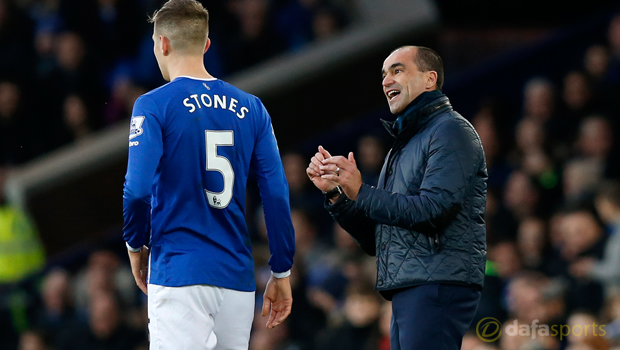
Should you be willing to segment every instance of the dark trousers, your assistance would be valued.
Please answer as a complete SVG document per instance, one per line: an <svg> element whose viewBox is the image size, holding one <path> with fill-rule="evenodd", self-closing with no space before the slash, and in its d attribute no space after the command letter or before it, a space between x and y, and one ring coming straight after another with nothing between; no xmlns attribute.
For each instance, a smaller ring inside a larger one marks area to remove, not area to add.
<svg viewBox="0 0 620 350"><path fill-rule="evenodd" d="M391 344L391 350L460 350L463 337L473 320L481 295L480 291L468 287L443 284L429 284L414 287L401 291L393 295L392 304L393 311L390 336Z"/></svg>

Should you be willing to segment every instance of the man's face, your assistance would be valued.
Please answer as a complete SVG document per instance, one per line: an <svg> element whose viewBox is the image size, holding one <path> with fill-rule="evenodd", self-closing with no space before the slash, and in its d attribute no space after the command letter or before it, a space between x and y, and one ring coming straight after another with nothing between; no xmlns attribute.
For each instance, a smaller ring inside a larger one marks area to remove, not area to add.
<svg viewBox="0 0 620 350"><path fill-rule="evenodd" d="M431 89L427 88L428 84L429 72L420 72L414 61L415 56L418 48L406 47L393 52L384 62L382 69L383 82L382 80L383 91L387 99L392 114L401 114L411 101L412 101L423 92Z"/></svg>

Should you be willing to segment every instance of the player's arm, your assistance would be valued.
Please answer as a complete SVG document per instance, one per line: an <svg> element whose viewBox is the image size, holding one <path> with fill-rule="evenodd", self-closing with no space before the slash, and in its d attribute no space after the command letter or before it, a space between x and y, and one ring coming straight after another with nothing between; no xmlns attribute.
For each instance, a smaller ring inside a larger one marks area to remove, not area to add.
<svg viewBox="0 0 620 350"><path fill-rule="evenodd" d="M262 116L259 121L258 134L252 158L252 168L257 178L265 216L269 244L271 255L269 262L272 272L272 276L266 288L262 313L265 317L269 312L269 318L267 322L267 327L271 328L283 322L290 313L292 305L292 294L289 280L290 270L292 268L295 245L294 231L291 217L288 186L283 167L269 115L261 103Z"/></svg>
<svg viewBox="0 0 620 350"><path fill-rule="evenodd" d="M252 156L251 167L257 178L263 206L271 255L269 262L272 272L276 274L286 274L292 267L295 248L295 241L289 201L289 190L277 144L269 116L263 106L264 116L260 126L259 133Z"/></svg>
<svg viewBox="0 0 620 350"><path fill-rule="evenodd" d="M132 115L129 145L128 165L125 180L123 198L124 232L123 236L128 249L134 276L139 287L146 293L146 261L149 255L145 246L150 230L150 217L153 180L156 169L163 153L162 126L157 116L157 107L154 102L146 96L142 96L136 101Z"/></svg>

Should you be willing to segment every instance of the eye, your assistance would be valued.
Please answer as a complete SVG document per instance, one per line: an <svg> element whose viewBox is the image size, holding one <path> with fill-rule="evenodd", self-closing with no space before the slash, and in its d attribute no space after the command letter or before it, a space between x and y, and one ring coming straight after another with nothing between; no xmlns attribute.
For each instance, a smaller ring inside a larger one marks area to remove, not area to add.
<svg viewBox="0 0 620 350"><path fill-rule="evenodd" d="M397 74L402 72L402 70L398 68L396 70L395 68L394 74Z"/></svg>

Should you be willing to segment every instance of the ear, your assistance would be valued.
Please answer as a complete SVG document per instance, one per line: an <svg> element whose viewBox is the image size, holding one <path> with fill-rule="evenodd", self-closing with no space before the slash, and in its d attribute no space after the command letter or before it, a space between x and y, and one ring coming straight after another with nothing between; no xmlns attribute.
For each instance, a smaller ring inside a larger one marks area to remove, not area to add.
<svg viewBox="0 0 620 350"><path fill-rule="evenodd" d="M206 53L210 47L211 45L211 41L208 37L206 43L204 51L204 53Z"/></svg>
<svg viewBox="0 0 620 350"><path fill-rule="evenodd" d="M437 81L438 76L436 71L429 71L428 73L427 71L426 84L426 88L429 89L436 87Z"/></svg>
<svg viewBox="0 0 620 350"><path fill-rule="evenodd" d="M166 37L160 34L159 39L160 37L162 53L164 56L168 56L170 53L171 49L171 45L170 40Z"/></svg>

